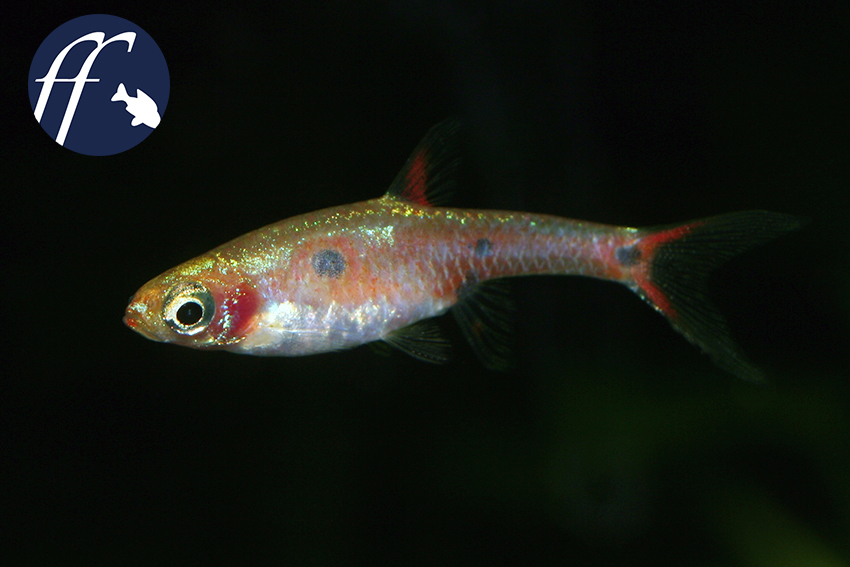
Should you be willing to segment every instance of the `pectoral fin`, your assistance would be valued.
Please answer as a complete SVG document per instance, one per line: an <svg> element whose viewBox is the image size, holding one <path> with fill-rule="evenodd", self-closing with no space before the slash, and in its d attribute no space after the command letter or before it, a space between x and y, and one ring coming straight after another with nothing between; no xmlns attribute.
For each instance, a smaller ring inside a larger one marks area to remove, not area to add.
<svg viewBox="0 0 850 567"><path fill-rule="evenodd" d="M434 321L426 319L392 332L382 339L387 343L414 357L427 362L438 363L446 363L450 357L450 344L442 335L438 327Z"/></svg>

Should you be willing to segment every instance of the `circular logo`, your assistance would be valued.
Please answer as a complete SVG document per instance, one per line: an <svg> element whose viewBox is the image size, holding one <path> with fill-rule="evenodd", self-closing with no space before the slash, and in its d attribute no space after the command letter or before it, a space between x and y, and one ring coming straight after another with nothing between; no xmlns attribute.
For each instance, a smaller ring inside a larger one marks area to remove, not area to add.
<svg viewBox="0 0 850 567"><path fill-rule="evenodd" d="M167 65L160 49L146 32L131 22L115 16L98 14L83 16L67 22L52 32L40 45L30 67L28 88L31 105L36 119L47 134L59 144L78 153L97 156L113 155L132 148L148 137L161 122L169 97L170 83Z"/></svg>

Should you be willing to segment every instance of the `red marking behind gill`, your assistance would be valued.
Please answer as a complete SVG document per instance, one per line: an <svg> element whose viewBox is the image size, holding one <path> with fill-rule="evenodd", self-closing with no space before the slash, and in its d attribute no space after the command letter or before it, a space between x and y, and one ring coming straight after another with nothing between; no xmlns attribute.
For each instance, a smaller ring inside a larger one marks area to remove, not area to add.
<svg viewBox="0 0 850 567"><path fill-rule="evenodd" d="M243 338L250 329L250 324L257 309L259 302L256 291L250 287L239 286L228 289L224 295L216 299L217 306L217 315L210 327L210 331L214 336L218 336L226 342L231 344Z"/></svg>

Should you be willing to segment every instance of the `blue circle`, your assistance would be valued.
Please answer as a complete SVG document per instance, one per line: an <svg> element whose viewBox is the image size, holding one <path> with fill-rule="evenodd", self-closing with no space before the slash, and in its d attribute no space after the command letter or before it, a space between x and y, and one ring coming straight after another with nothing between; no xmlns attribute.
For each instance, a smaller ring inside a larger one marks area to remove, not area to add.
<svg viewBox="0 0 850 567"><path fill-rule="evenodd" d="M53 31L40 45L30 67L28 89L32 109L37 117L41 108L40 125L50 137L65 147L79 153L96 156L113 155L132 148L148 137L158 125L167 105L170 89L170 79L165 58L153 39L141 28L125 19L109 15L98 14L84 16L70 20ZM102 33L100 37L76 43L62 58L61 52L78 39L96 32ZM82 82L86 77L82 69L87 60L91 61L87 82ZM72 98L75 87L80 94L75 108ZM63 122L68 122L63 140L59 139ZM52 81L50 70L56 61L58 68ZM133 45L128 53L129 41ZM81 81L67 81L77 78Z"/></svg>

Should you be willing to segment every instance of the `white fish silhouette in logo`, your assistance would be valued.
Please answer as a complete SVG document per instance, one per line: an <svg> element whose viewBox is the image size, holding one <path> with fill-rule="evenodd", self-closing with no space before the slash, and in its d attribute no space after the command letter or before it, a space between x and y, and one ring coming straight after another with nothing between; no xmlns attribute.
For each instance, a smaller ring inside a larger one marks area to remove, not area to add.
<svg viewBox="0 0 850 567"><path fill-rule="evenodd" d="M119 101L126 103L126 111L134 116L130 126L134 127L143 124L155 129L159 124L161 120L156 102L140 89L137 89L137 97L130 97L123 83L120 83L116 92L111 99L112 102Z"/></svg>

